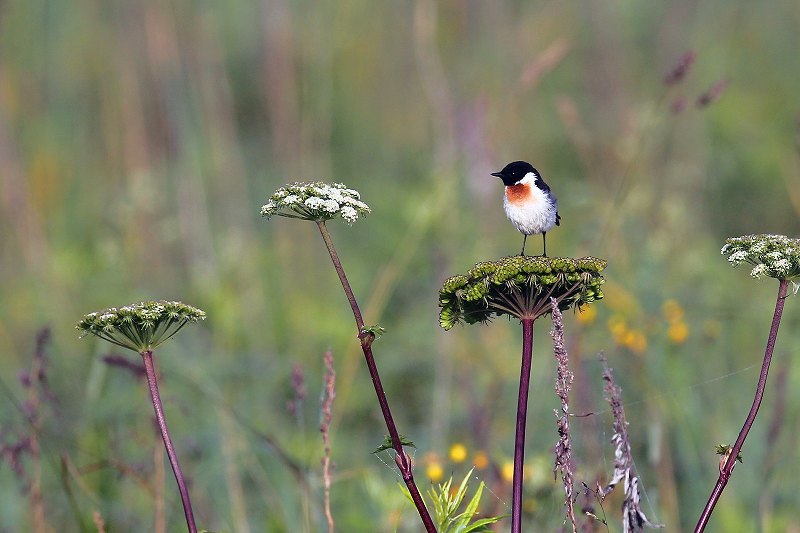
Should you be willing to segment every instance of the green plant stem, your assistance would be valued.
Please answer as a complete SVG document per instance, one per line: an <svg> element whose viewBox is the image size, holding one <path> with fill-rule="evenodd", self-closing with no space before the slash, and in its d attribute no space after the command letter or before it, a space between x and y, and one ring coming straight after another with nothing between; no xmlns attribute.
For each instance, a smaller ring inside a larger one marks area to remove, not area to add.
<svg viewBox="0 0 800 533"><path fill-rule="evenodd" d="M512 533L522 533L522 502L523 474L525 439L527 412L528 396L532 363L533 335L533 325L535 318L521 318L523 333L522 366L521 366L516 425L514 460L512 487L512 524L511 529Z"/></svg>
<svg viewBox="0 0 800 533"><path fill-rule="evenodd" d="M375 334L364 332L364 322L358 305L336 251L330 235L324 221L317 221L318 227L351 307L356 323L361 346L391 441L393 448L397 454L395 460L404 481L427 532L436 533L436 528L413 477L411 460L403 449L399 434L392 416L371 348Z"/></svg>
<svg viewBox="0 0 800 533"><path fill-rule="evenodd" d="M158 387L156 375L153 360L153 352L148 350L140 353L143 359L147 380L156 418L171 466L177 482L183 506L188 529L190 533L196 533L197 529L194 518L190 499L187 486L171 439L169 434Z"/></svg>
<svg viewBox="0 0 800 533"><path fill-rule="evenodd" d="M782 278L780 281L775 309L766 347L760 374L753 403L747 417L735 443L729 453L726 461L720 469L719 477L705 506L698 522L694 529L695 533L704 532L715 506L728 482L740 451L757 415L764 394L769 368L773 353L786 297L788 293L788 280Z"/></svg>

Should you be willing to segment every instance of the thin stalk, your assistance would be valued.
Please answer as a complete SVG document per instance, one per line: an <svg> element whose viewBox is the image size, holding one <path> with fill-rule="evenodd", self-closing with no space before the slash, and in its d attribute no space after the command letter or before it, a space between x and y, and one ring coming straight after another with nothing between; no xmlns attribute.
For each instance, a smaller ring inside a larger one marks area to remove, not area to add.
<svg viewBox="0 0 800 533"><path fill-rule="evenodd" d="M533 338L533 328L534 318L521 318L523 334L522 364L521 368L517 412L512 490L512 520L511 533L522 533L522 496L524 453L528 397L532 360Z"/></svg>
<svg viewBox="0 0 800 533"><path fill-rule="evenodd" d="M150 393L157 421L170 463L177 482L183 506L189 533L196 533L197 529L194 518L190 499L186 483L171 439L169 434L158 387L151 349L140 353L143 359Z"/></svg>
<svg viewBox="0 0 800 533"><path fill-rule="evenodd" d="M348 281L344 270L342 266L328 230L324 221L317 221L318 227L330 256L335 269L338 275L353 313L359 333L359 339L361 336L361 331L364 326L362 315L355 297Z"/></svg>
<svg viewBox="0 0 800 533"><path fill-rule="evenodd" d="M765 389L769 368L773 353L786 297L788 293L788 280L782 278L780 281L775 309L766 347L760 374L753 403L737 439L720 471L719 477L694 530L697 533L704 532L715 506L728 482L740 451L758 413Z"/></svg>
<svg viewBox="0 0 800 533"><path fill-rule="evenodd" d="M324 221L317 221L317 224L352 310L359 334L360 343L379 403L380 407L393 447L397 454L395 460L404 481L427 532L436 533L436 528L415 482L413 476L411 460L403 449L398 431L394 422L380 378L371 348L371 344L374 339L374 334L363 332L364 324L362 315Z"/></svg>
<svg viewBox="0 0 800 533"><path fill-rule="evenodd" d="M322 420L320 425L320 429L324 446L324 454L322 462L323 472L324 502L324 512L328 524L328 533L334 533L335 529L334 521L331 509L331 477L330 473L331 469L331 461L330 424L332 416L332 408L335 397L335 372L333 366L333 356L331 351L326 351L324 358L326 369L324 384L324 390L321 404L322 416Z"/></svg>

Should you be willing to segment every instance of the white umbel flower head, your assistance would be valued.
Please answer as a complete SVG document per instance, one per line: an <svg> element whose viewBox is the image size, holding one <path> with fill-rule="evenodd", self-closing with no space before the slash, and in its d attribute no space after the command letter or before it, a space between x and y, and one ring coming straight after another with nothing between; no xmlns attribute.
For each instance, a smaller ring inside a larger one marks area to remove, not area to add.
<svg viewBox="0 0 800 533"><path fill-rule="evenodd" d="M368 205L361 201L359 192L351 189L340 183L308 182L297 182L285 186L278 189L261 208L261 214L268 219L274 216L283 216L321 222L339 217L350 225L360 217L370 213Z"/></svg>
<svg viewBox="0 0 800 533"><path fill-rule="evenodd" d="M759 235L748 235L728 239L720 252L728 257L728 261L735 266L747 262L755 267L751 271L751 277L758 278L768 277L790 280L800 278L800 239L792 238L782 235L763 234Z"/></svg>

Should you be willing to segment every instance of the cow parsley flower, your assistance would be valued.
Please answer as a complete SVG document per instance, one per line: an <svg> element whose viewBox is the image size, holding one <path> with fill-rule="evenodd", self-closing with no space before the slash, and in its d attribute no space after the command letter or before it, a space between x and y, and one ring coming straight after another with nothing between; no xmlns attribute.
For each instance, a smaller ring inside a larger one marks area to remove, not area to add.
<svg viewBox="0 0 800 533"><path fill-rule="evenodd" d="M728 261L736 265L737 265L746 260L748 255L744 250L738 250L730 255L728 258Z"/></svg>
<svg viewBox="0 0 800 533"><path fill-rule="evenodd" d="M369 206L360 200L360 193L340 183L308 182L297 182L285 186L278 189L261 208L261 214L268 219L274 216L280 216L322 222L333 219L338 217L351 224L361 216L371 213Z"/></svg>
<svg viewBox="0 0 800 533"><path fill-rule="evenodd" d="M308 198L303 202L305 206L313 210L318 210L322 209L324 202L321 198L314 196Z"/></svg>
<svg viewBox="0 0 800 533"><path fill-rule="evenodd" d="M300 202L300 197L296 195L292 194L290 195L286 195L283 199L283 203L288 206L290 206L296 204Z"/></svg>
<svg viewBox="0 0 800 533"><path fill-rule="evenodd" d="M735 266L744 263L752 264L751 276L758 279L765 277L790 280L800 277L800 239L792 238L782 235L762 234L760 235L748 235L727 239L726 243L721 250L722 254L728 257L728 261Z"/></svg>
<svg viewBox="0 0 800 533"><path fill-rule="evenodd" d="M752 269L751 274L752 278L758 279L767 275L767 268L765 264L762 263L757 265Z"/></svg>
<svg viewBox="0 0 800 533"><path fill-rule="evenodd" d="M339 210L340 206L337 201L332 199L322 201L322 206L323 210L329 213L335 213Z"/></svg>
<svg viewBox="0 0 800 533"><path fill-rule="evenodd" d="M358 217L358 212L353 207L349 206L343 206L341 209L341 215L343 219L349 223L354 222Z"/></svg>

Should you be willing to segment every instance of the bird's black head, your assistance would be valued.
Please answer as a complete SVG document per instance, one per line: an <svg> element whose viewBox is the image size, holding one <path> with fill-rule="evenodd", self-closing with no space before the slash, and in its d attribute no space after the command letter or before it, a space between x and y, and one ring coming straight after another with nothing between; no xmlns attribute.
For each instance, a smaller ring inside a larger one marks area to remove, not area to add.
<svg viewBox="0 0 800 533"><path fill-rule="evenodd" d="M515 161L505 166L501 171L492 173L491 175L501 178L505 186L509 186L517 184L520 181L529 173L533 173L537 179L541 179L539 172L530 164L524 161Z"/></svg>

